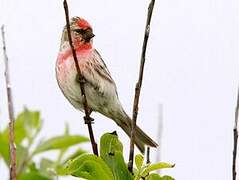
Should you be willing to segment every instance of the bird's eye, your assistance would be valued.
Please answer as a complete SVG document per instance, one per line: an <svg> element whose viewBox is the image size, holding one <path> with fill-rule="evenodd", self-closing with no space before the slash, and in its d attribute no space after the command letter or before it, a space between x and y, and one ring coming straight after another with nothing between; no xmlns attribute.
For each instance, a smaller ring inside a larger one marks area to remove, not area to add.
<svg viewBox="0 0 239 180"><path fill-rule="evenodd" d="M79 34L82 34L86 31L83 29L75 29L73 30Z"/></svg>

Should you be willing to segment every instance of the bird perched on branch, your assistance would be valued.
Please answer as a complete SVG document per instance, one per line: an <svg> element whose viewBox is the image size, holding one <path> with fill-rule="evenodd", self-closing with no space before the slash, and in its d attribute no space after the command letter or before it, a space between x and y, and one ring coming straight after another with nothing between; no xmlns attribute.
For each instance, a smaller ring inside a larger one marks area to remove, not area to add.
<svg viewBox="0 0 239 180"><path fill-rule="evenodd" d="M98 112L115 121L117 125L121 127L129 137L131 132L131 120L124 110L119 100L115 83L111 76L109 71L99 53L93 47L93 40L94 34L91 25L85 20L79 17L73 17L70 22L72 40L76 53L81 73L85 81L84 86L88 106L91 112L94 111ZM83 111L83 100L81 93L80 85L76 78L77 76L77 71L73 57L71 48L68 39L67 28L65 25L62 35L60 49L56 64L56 75L59 86L65 96L72 105L78 110ZM156 147L157 143L155 142L138 127L136 129L135 144L142 153L145 149L145 145Z"/></svg>

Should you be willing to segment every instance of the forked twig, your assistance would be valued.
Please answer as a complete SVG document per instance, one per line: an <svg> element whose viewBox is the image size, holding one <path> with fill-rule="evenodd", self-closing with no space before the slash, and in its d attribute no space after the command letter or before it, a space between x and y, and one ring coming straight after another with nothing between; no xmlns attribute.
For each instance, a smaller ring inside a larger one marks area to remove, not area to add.
<svg viewBox="0 0 239 180"><path fill-rule="evenodd" d="M85 113L85 118L84 116L85 124L87 124L90 138L92 146L93 152L96 155L98 155L97 145L95 141L93 132L92 125L93 118L90 117L90 111L88 106L84 88L85 80L81 73L81 71L78 62L75 49L72 42L71 32L69 18L69 12L68 7L67 0L64 0L63 2L65 13L66 23L68 36L70 47L71 45L72 54L74 59L75 65L77 72L77 77L79 81L81 92L81 94L83 98L83 105Z"/></svg>
<svg viewBox="0 0 239 180"><path fill-rule="evenodd" d="M3 53L5 64L5 76L7 95L8 104L9 122L9 140L10 158L10 180L16 180L16 147L14 141L14 112L13 103L12 94L9 71L9 67L8 58L6 50L6 43L5 38L4 25L2 25L1 29L2 35L3 49Z"/></svg>
<svg viewBox="0 0 239 180"><path fill-rule="evenodd" d="M134 100L133 107L133 114L131 131L130 146L130 150L128 168L131 173L133 169L134 148L136 124L138 112L139 97L140 97L141 88L143 77L144 67L145 61L145 57L147 46L148 39L150 31L150 24L153 10L154 6L155 0L151 0L151 1L148 7L148 11L146 23L144 38L141 56L141 59L140 68L138 82L136 83Z"/></svg>
<svg viewBox="0 0 239 180"><path fill-rule="evenodd" d="M233 159L232 170L232 174L233 180L236 180L236 174L237 176L236 168L236 164L237 152L238 136L238 117L239 113L238 115L239 111L239 89L238 87L237 98L237 103L235 111L235 122L233 130L234 139L233 154Z"/></svg>

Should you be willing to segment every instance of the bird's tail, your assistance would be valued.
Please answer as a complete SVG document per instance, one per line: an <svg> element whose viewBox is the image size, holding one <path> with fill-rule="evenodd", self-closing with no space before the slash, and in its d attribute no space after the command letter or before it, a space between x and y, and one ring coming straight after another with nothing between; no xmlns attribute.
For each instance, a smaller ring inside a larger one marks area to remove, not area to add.
<svg viewBox="0 0 239 180"><path fill-rule="evenodd" d="M144 131L137 126L136 125L135 142L135 143L139 150L143 153L145 152L145 145L147 145L151 147L157 147L158 145L155 141L150 138ZM128 116L127 118L123 120L118 120L120 121L116 123L125 131L125 132L130 138L131 134L131 125L132 121Z"/></svg>

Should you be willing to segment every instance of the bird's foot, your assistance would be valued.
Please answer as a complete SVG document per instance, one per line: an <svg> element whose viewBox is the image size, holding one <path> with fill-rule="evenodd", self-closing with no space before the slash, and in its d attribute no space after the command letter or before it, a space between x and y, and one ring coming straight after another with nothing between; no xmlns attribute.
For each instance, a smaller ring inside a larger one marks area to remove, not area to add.
<svg viewBox="0 0 239 180"><path fill-rule="evenodd" d="M85 124L93 124L94 123L94 119L88 116L89 117L85 116L84 117Z"/></svg>

